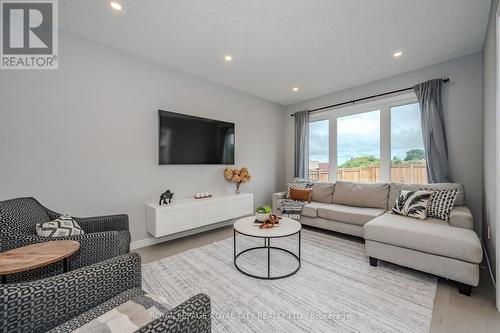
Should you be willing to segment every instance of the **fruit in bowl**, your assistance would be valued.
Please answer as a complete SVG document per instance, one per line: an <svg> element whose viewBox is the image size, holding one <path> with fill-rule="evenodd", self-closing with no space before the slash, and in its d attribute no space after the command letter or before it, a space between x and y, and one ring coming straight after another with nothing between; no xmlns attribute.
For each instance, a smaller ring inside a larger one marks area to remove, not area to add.
<svg viewBox="0 0 500 333"><path fill-rule="evenodd" d="M260 222L264 222L270 217L271 209L269 206L258 206L256 210L256 220Z"/></svg>

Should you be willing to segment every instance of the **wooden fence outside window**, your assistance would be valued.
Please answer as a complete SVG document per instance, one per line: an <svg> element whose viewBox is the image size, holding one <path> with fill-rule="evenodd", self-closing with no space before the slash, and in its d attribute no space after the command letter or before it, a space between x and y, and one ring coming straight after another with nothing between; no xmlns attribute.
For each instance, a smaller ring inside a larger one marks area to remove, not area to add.
<svg viewBox="0 0 500 333"><path fill-rule="evenodd" d="M427 176L426 165L413 165L391 165L391 181L410 183L427 183ZM369 167L343 168L337 169L337 180L341 180L357 182L380 182L380 166L371 166ZM309 170L309 178L314 180L327 181L329 180L329 171L317 169L318 170Z"/></svg>

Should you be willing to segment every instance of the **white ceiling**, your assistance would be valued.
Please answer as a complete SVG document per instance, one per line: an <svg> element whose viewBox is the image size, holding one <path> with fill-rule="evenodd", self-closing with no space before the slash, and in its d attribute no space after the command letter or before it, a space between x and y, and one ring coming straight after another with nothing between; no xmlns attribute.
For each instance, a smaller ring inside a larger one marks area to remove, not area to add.
<svg viewBox="0 0 500 333"><path fill-rule="evenodd" d="M64 29L136 55L284 105L293 103L415 69L478 51L483 47L491 0L239 0L115 0L123 5L123 12L112 11L107 0L59 0L60 25ZM400 59L393 59L392 54L400 50L405 52ZM234 60L229 64L224 62L224 54L231 54ZM300 86L300 92L291 92L294 85Z"/></svg>

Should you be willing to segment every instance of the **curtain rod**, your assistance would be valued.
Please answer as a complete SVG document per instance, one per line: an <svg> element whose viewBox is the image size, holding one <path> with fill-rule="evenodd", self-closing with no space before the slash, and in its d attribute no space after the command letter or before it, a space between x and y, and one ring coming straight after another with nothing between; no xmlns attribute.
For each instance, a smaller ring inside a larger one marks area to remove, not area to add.
<svg viewBox="0 0 500 333"><path fill-rule="evenodd" d="M320 111L326 109L332 108L348 104L354 104L357 102L369 99L371 99L396 93L415 89L412 87L407 87L409 88L405 88L388 92L378 94L349 101L330 105L309 110L304 110L309 112L310 113ZM443 80L442 78L442 83L447 83L449 82L449 78L444 78ZM294 117L294 114L292 114L291 117Z"/></svg>

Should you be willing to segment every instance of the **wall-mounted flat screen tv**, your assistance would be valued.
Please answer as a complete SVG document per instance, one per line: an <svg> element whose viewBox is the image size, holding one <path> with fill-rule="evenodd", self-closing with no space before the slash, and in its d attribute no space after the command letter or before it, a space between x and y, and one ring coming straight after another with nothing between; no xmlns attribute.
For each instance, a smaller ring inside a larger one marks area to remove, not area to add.
<svg viewBox="0 0 500 333"><path fill-rule="evenodd" d="M227 122L166 111L159 110L159 165L176 164L234 164L235 136L235 128L234 123Z"/></svg>

